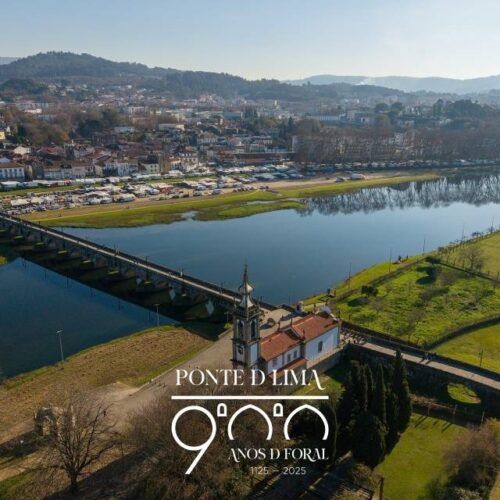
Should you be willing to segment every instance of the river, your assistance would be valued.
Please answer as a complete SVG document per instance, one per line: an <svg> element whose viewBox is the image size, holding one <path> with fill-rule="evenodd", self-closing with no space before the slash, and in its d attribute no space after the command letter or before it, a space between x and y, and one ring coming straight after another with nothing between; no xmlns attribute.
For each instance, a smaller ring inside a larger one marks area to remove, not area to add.
<svg viewBox="0 0 500 500"><path fill-rule="evenodd" d="M191 219L171 224L119 229L72 229L67 231L171 267L227 287L236 288L240 281L244 263L248 263L255 294L272 303L289 303L324 290L355 272L380 261L430 250L500 223L500 175L477 175L365 190L337 196L308 199L306 209L277 211L239 219L204 222ZM137 306L121 302L109 295L95 291L31 263L18 259L0 268L0 367L8 376L56 361L60 357L56 331L62 329L65 353L70 354L100 342L119 337L152 325L157 320L148 311Z"/></svg>

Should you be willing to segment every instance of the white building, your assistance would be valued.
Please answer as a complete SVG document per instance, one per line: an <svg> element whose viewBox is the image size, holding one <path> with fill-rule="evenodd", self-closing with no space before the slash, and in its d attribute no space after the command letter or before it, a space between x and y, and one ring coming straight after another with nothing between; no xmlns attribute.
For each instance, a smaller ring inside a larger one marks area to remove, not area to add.
<svg viewBox="0 0 500 500"><path fill-rule="evenodd" d="M327 310L300 316L288 311L281 310L275 311L280 315L284 313L288 316L285 321L275 320L270 312L268 319L262 315L258 304L254 303L252 296L253 289L248 280L248 272L245 268L243 282L239 289L243 299L233 313L233 363L235 367L244 367L252 369L261 369L267 374L286 369L290 370L310 368L320 361L330 357L339 352L340 342L340 322Z"/></svg>
<svg viewBox="0 0 500 500"><path fill-rule="evenodd" d="M0 180L25 180L25 166L15 163L0 162Z"/></svg>
<svg viewBox="0 0 500 500"><path fill-rule="evenodd" d="M138 171L138 168L137 164L132 164L127 162L123 162L113 161L114 162L105 163L103 170L103 174L106 176L115 176L122 177L127 176Z"/></svg>

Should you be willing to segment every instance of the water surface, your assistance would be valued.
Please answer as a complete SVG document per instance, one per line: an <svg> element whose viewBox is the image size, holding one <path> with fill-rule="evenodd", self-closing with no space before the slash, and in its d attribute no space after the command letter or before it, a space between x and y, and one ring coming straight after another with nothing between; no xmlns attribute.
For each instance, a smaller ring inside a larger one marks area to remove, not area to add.
<svg viewBox="0 0 500 500"><path fill-rule="evenodd" d="M332 286L353 273L380 261L430 250L500 223L500 175L465 177L382 188L365 189L355 193L306 200L307 208L303 210L282 210L239 219L206 222L186 220L167 225L114 229L72 229L67 231L151 260L225 286L235 288L239 285L244 263L248 262L256 295L274 303L290 303ZM0 268L0 366L8 376L56 361L60 355L55 331L63 328L64 348L69 353L151 326L156 320L148 311L137 306L121 302L109 295L95 291L31 263L24 267L20 258Z"/></svg>

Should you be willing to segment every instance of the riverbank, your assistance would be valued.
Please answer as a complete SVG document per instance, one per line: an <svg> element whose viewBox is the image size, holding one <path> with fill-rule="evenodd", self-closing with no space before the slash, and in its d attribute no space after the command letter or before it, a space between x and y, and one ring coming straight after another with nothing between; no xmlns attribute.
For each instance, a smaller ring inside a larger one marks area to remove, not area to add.
<svg viewBox="0 0 500 500"><path fill-rule="evenodd" d="M456 246L444 247L437 251L417 255L401 261L380 263L361 271L334 287L329 296L323 293L306 299L303 303L310 309L328 303L342 318L365 327L422 345L438 345L437 351L452 358L498 371L499 366L496 360L500 351L500 342L498 338L500 324L481 325L482 321L500 315L500 295L496 280L500 271L500 231ZM468 271L465 260L468 255L475 255L477 260L481 259L481 273ZM428 261L433 257L439 258L441 263ZM462 333L461 327L472 326Z"/></svg>
<svg viewBox="0 0 500 500"><path fill-rule="evenodd" d="M202 350L210 346L212 342L188 331L180 326L161 326L139 332L135 334L92 347L67 358L65 362L41 368L6 380L0 387L0 436L7 432L15 434L22 430L23 424L31 419L35 411L41 406L55 400L60 395L67 391L105 390L107 396L107 392L133 390L159 374L170 369L195 355Z"/></svg>
<svg viewBox="0 0 500 500"><path fill-rule="evenodd" d="M71 209L33 213L28 215L27 219L51 226L106 228L111 227L130 227L161 223L166 224L181 220L186 213L192 212L197 220L213 220L240 217L287 208L301 208L305 205L300 200L311 197L327 196L349 192L369 187L377 187L395 185L416 181L432 180L440 178L438 174L429 172L409 175L401 173L383 176L374 176L370 178L356 181L336 182L326 179L322 181L290 182L271 185L268 190L246 192L228 193L216 196L206 196L195 199L183 200L166 200L160 201L142 200L122 205L118 208L112 205L87 206Z"/></svg>

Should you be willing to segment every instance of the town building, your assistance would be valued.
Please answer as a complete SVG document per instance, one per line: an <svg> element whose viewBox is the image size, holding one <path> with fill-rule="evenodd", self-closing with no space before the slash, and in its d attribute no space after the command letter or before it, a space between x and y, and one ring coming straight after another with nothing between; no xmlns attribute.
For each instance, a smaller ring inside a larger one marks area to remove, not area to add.
<svg viewBox="0 0 500 500"><path fill-rule="evenodd" d="M340 321L326 308L318 313L301 314L282 309L264 313L257 302L252 297L253 288L249 282L247 268L245 268L242 285L238 288L242 298L240 302L233 311L233 356L232 360L235 367L261 370L268 374L286 369L291 370L309 368L326 359L333 357L340 352Z"/></svg>
<svg viewBox="0 0 500 500"><path fill-rule="evenodd" d="M21 164L9 162L0 162L0 180L25 180L25 167Z"/></svg>

